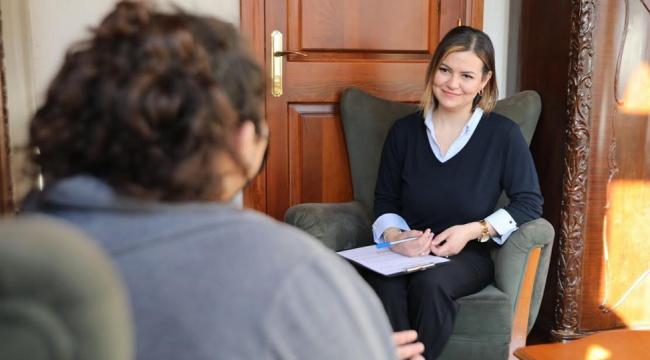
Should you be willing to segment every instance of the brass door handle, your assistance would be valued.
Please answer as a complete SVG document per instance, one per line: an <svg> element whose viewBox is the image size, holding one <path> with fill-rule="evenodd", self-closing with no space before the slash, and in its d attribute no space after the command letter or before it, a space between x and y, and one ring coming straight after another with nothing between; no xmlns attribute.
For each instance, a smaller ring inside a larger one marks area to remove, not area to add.
<svg viewBox="0 0 650 360"><path fill-rule="evenodd" d="M308 54L297 51L283 51L283 37L282 33L276 30L271 33L271 67L272 89L272 94L274 97L278 97L282 95L283 91L282 69L283 63L282 57L286 55L293 55L308 56Z"/></svg>
<svg viewBox="0 0 650 360"><path fill-rule="evenodd" d="M308 54L303 52L297 51L277 51L272 54L276 57L279 57L287 55L291 55L291 54L303 56L308 56Z"/></svg>

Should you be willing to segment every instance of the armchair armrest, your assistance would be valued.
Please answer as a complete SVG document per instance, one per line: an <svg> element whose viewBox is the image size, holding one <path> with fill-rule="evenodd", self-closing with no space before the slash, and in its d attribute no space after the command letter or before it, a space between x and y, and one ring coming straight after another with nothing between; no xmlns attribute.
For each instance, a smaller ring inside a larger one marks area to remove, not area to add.
<svg viewBox="0 0 650 360"><path fill-rule="evenodd" d="M358 200L345 203L331 204L320 204L312 203L295 205L288 210L285 215L285 222L301 229L320 240L327 247L335 251L345 250L371 244L373 243L371 226L372 222L370 216L364 206Z"/></svg>
<svg viewBox="0 0 650 360"><path fill-rule="evenodd" d="M518 347L524 346L527 334L531 330L539 311L549 266L554 232L552 225L544 219L537 219L523 225L501 246L494 249L492 255L495 265L495 286L509 296L513 304L515 316L513 327L510 353Z"/></svg>

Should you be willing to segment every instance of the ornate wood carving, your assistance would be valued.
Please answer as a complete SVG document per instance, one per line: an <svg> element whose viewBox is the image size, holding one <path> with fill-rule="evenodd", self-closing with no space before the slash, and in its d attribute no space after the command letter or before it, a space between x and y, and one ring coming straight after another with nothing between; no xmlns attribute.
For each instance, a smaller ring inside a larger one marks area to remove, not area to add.
<svg viewBox="0 0 650 360"><path fill-rule="evenodd" d="M557 323L556 336L561 338L565 336L570 337L577 332L580 312L579 300L581 293L581 273L584 245L588 167L590 150L588 125L592 106L592 86L594 50L593 43L593 35L595 24L596 0L572 0L572 8L569 59L568 109L569 121L566 131L565 160L563 182L563 196L559 242L558 286L555 313Z"/></svg>
<svg viewBox="0 0 650 360"><path fill-rule="evenodd" d="M2 39L2 30L1 9L0 12L0 90L1 94L0 103L0 215L6 214L14 211L13 202L13 192L11 179L10 162L10 148L9 135L8 116L6 107L7 101L4 61L4 49Z"/></svg>

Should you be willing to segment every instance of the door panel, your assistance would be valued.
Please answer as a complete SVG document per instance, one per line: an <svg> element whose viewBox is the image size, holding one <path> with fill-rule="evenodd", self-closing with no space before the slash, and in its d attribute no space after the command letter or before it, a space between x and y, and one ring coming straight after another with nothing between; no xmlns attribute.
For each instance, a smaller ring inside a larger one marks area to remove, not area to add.
<svg viewBox="0 0 650 360"><path fill-rule="evenodd" d="M396 1L356 0L291 0L300 7L300 17L298 21L301 31L297 36L300 40L301 50L327 50L414 51L425 52L429 46L429 33L420 30L428 28L429 16L429 0ZM387 24L390 24L390 31L386 31Z"/></svg>
<svg viewBox="0 0 650 360"><path fill-rule="evenodd" d="M269 89L266 98L266 114L271 134L266 172L245 193L245 205L265 212L278 219L282 219L286 210L293 205L305 202L344 202L352 199L351 182L346 148L338 108L341 92L348 87L356 87L391 100L417 103L422 93L426 68L441 35L457 25L459 19L465 23L479 17L473 12L482 10L482 1L462 0L437 1L431 0L242 0L242 30L253 42L254 50L269 72L271 65L270 34L277 29L284 37L283 51L301 51L309 56L289 55L283 57L283 95L274 98Z"/></svg>
<svg viewBox="0 0 650 360"><path fill-rule="evenodd" d="M302 203L345 202L353 199L349 166L349 162L340 120L339 109L335 104L291 104L289 110L290 132L291 132L290 143L291 165L290 180L292 191L290 203L295 204Z"/></svg>

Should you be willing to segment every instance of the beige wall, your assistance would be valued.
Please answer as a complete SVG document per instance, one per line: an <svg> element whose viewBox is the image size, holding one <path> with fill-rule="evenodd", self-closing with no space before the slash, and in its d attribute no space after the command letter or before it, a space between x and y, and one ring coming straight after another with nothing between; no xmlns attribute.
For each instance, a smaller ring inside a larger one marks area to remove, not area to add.
<svg viewBox="0 0 650 360"><path fill-rule="evenodd" d="M3 33L8 100L8 112L12 150L12 173L16 200L21 199L31 184L21 172L26 162L19 149L27 142L27 124L30 117L42 100L48 84L60 66L66 50L71 44L87 35L87 29L98 22L113 6L118 0L0 0L2 11ZM239 0L175 0L173 1L157 1L161 4L174 3L189 11L209 14L239 25Z"/></svg>
<svg viewBox="0 0 650 360"><path fill-rule="evenodd" d="M507 82L509 63L508 52L510 36L509 31L511 0L484 0L484 18L483 31L490 36L494 46L495 54L497 81L497 85L499 89L499 98L503 98L508 95Z"/></svg>

